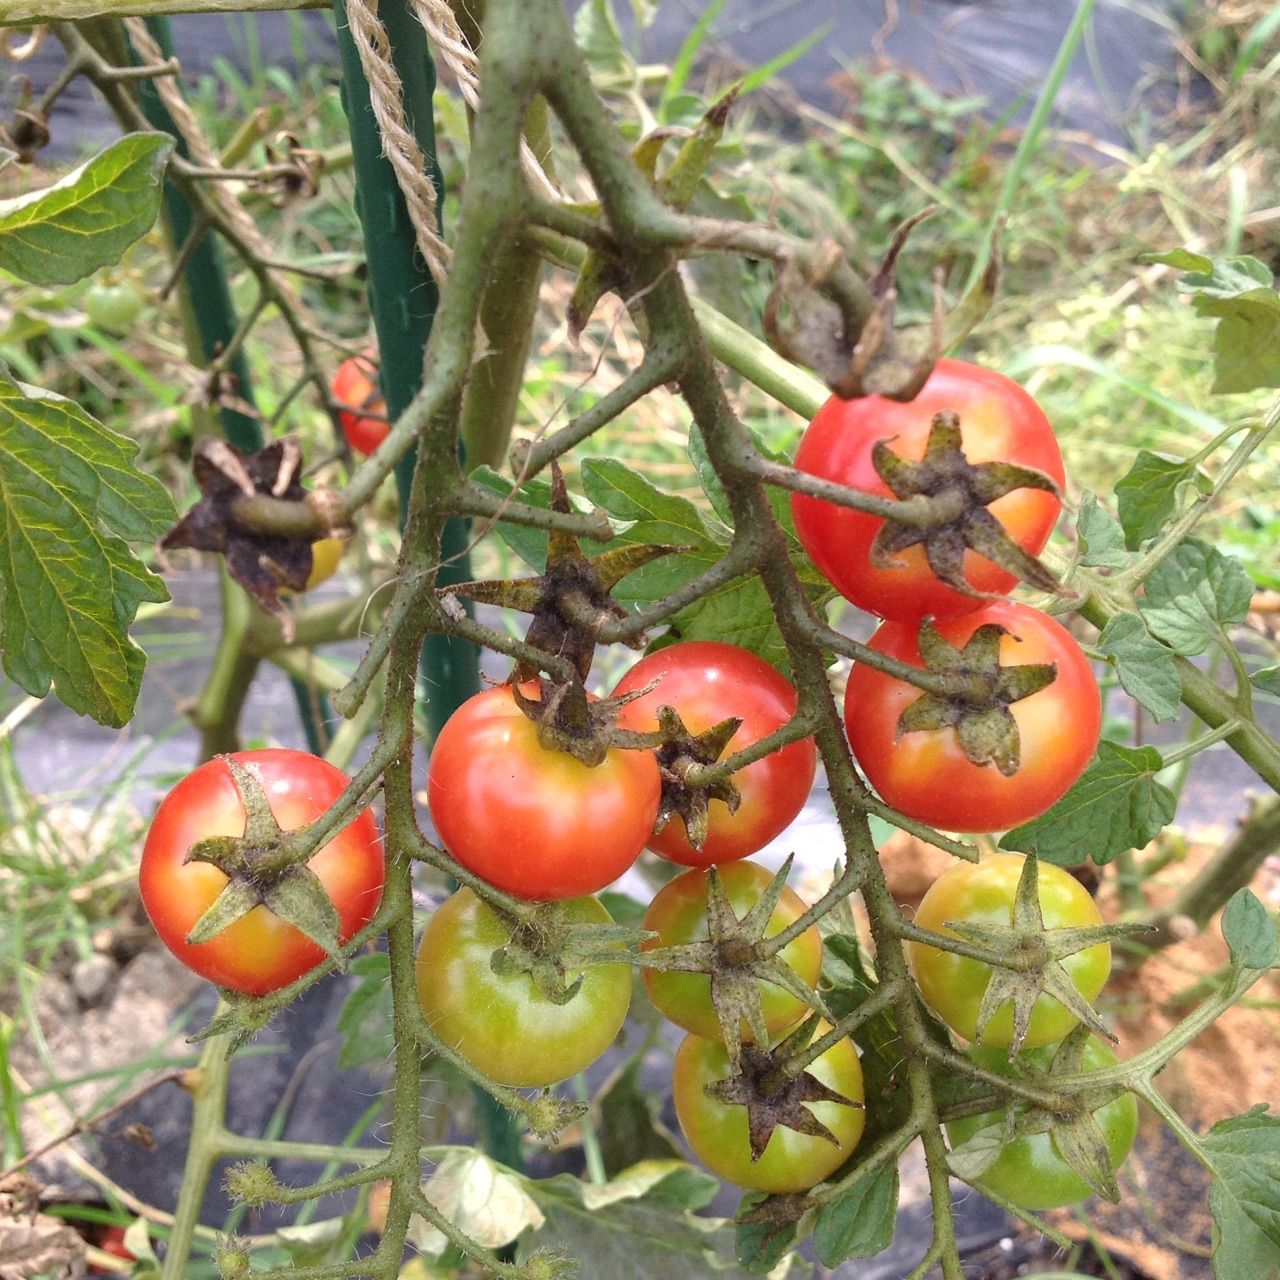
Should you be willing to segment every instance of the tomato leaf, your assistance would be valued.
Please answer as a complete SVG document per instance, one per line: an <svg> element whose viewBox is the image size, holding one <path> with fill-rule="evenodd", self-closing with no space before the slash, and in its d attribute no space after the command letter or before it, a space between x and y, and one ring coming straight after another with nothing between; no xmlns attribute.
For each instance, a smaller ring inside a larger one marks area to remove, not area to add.
<svg viewBox="0 0 1280 1280"><path fill-rule="evenodd" d="M349 1224L345 1218L340 1217L282 1227L276 1233L276 1238L295 1268L316 1265L340 1260L344 1253Z"/></svg>
<svg viewBox="0 0 1280 1280"><path fill-rule="evenodd" d="M134 556L125 541L147 542L159 537L176 513L162 484L136 470L134 443L101 425L72 402L17 382L0 370L0 653L6 673L30 695L44 697L52 685L63 704L106 725L120 727L132 717L146 657L127 635L140 603L168 600L163 582Z"/></svg>
<svg viewBox="0 0 1280 1280"><path fill-rule="evenodd" d="M1192 477L1196 469L1190 462L1165 458L1142 448L1128 472L1116 485L1117 507L1128 550L1135 550L1144 542L1156 536L1168 522L1174 513L1179 488Z"/></svg>
<svg viewBox="0 0 1280 1280"><path fill-rule="evenodd" d="M1214 1174L1210 1192L1210 1207L1214 1220L1213 1267L1217 1277L1280 1277L1280 1117L1271 1116L1263 1103L1242 1114L1217 1123L1200 1142Z"/></svg>
<svg viewBox="0 0 1280 1280"><path fill-rule="evenodd" d="M159 210L163 174L174 146L174 139L161 133L137 133L124 137L50 187L0 201L0 267L29 282L47 286L73 283L101 267L118 262L125 251L151 227Z"/></svg>
<svg viewBox="0 0 1280 1280"><path fill-rule="evenodd" d="M346 998L337 1019L336 1028L344 1039L337 1059L340 1069L353 1069L373 1060L389 1060L394 1051L388 955L384 952L375 952L354 958L349 969L358 981Z"/></svg>
<svg viewBox="0 0 1280 1280"><path fill-rule="evenodd" d="M1077 517L1077 533L1081 550L1081 564L1091 567L1123 567L1127 562L1124 531L1117 518L1100 505L1094 492L1086 492L1082 497Z"/></svg>
<svg viewBox="0 0 1280 1280"><path fill-rule="evenodd" d="M1041 860L1067 866L1090 860L1103 865L1125 850L1145 846L1174 816L1177 801L1171 792L1154 778L1164 764L1159 752L1153 747L1130 749L1105 740L1100 743L1097 755L1066 795L1040 817L1009 831L999 843L1002 849L1036 853Z"/></svg>
<svg viewBox="0 0 1280 1280"><path fill-rule="evenodd" d="M1280 664L1256 670L1251 677L1251 683L1259 690L1280 697Z"/></svg>
<svg viewBox="0 0 1280 1280"><path fill-rule="evenodd" d="M679 1151L670 1137L656 1122L648 1093L640 1087L639 1078L643 1055L635 1054L630 1057L597 1098L600 1120L598 1127L601 1154L606 1172L612 1177L642 1160L679 1159Z"/></svg>
<svg viewBox="0 0 1280 1280"><path fill-rule="evenodd" d="M1245 621L1254 589L1253 581L1242 564L1198 539L1186 539L1147 576L1144 595L1138 606L1153 635L1167 642L1177 653L1187 656L1202 653L1221 636L1222 629Z"/></svg>
<svg viewBox="0 0 1280 1280"><path fill-rule="evenodd" d="M436 1169L421 1187L424 1195L443 1215L485 1248L500 1248L510 1244L529 1228L536 1230L544 1225L544 1216L530 1194L531 1186L523 1178L471 1147L429 1148L425 1156L436 1161ZM426 1220L415 1217L409 1231L408 1241L424 1256L439 1257L451 1242Z"/></svg>
<svg viewBox="0 0 1280 1280"><path fill-rule="evenodd" d="M893 1240L899 1194L899 1180L896 1164L890 1164L856 1180L836 1200L825 1205L818 1212L814 1232L814 1247L819 1260L825 1267L835 1267L845 1259L872 1256L886 1249Z"/></svg>
<svg viewBox="0 0 1280 1280"><path fill-rule="evenodd" d="M1181 685L1172 650L1150 634L1142 617L1131 613L1117 613L1108 620L1098 640L1098 650L1113 661L1122 688L1149 712L1157 722L1176 719L1180 710Z"/></svg>
<svg viewBox="0 0 1280 1280"><path fill-rule="evenodd" d="M1277 921L1258 898L1247 888L1241 888L1229 900L1222 914L1222 932L1230 951L1233 963L1244 968L1264 970L1275 966L1280 958L1280 937L1277 933Z"/></svg>
<svg viewBox="0 0 1280 1280"><path fill-rule="evenodd" d="M758 1275L771 1275L774 1269L797 1243L803 1233L804 1222L776 1221L772 1216L774 1199L761 1192L748 1191L741 1200L736 1221L736 1256L748 1272Z"/></svg>

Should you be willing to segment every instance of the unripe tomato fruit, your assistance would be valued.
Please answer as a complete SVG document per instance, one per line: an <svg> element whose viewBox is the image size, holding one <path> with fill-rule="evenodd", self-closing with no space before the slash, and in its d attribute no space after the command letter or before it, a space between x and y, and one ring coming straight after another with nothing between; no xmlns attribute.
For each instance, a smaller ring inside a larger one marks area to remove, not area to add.
<svg viewBox="0 0 1280 1280"><path fill-rule="evenodd" d="M957 937L948 921L1007 926L1012 923L1014 901L1025 859L1019 854L988 854L978 863L958 862L935 881L919 904L915 924L946 936ZM979 1009L992 973L989 964L911 940L906 945L911 968L926 1003L960 1036L974 1041ZM1043 862L1038 866L1038 898L1046 929L1099 926L1104 920L1088 891L1063 868ZM1061 964L1087 1001L1093 1001L1104 986L1111 968L1111 946L1104 942L1062 958ZM1023 1048L1029 1049L1059 1041L1077 1025L1077 1018L1054 998L1042 993L1034 1006ZM984 1028L981 1044L1006 1048L1013 1043L1013 1008L1007 1001Z"/></svg>
<svg viewBox="0 0 1280 1280"><path fill-rule="evenodd" d="M1066 484L1062 458L1052 428L1037 404L1020 386L995 371L952 359L941 359L916 399L902 403L874 395L846 401L834 396L823 404L801 440L795 458L796 469L880 497L894 497L873 466L873 446L882 440L900 457L915 461L923 457L934 414L951 409L959 415L963 453L971 464L1002 460L1043 472L1061 488ZM895 553L892 567L877 567L870 562L871 545L885 521L821 499L793 493L791 501L798 537L815 564L841 594L860 608L889 619L912 621L927 616L945 618L966 614L984 602L944 584L933 572L920 545ZM1043 548L1062 508L1058 496L1042 490L1019 487L986 507L1023 549L1035 556ZM1005 594L1017 583L1014 574L970 550L964 553L964 578L978 591Z"/></svg>
<svg viewBox="0 0 1280 1280"><path fill-rule="evenodd" d="M190 970L221 986L246 994L263 995L288 985L324 959L323 949L261 904L206 942L189 944L186 936L229 881L222 871L208 863L182 861L193 844L212 837L244 835L246 811L225 760L217 756L182 779L162 801L151 824L142 852L139 876L142 901L161 940ZM381 900L384 878L382 840L371 812L364 810L314 854L307 865L318 877L339 913L339 940L346 941L371 920ZM350 781L344 773L320 758L296 750L268 749L234 753L233 759L258 777L280 829L293 831L317 818L331 806Z"/></svg>
<svg viewBox="0 0 1280 1280"><path fill-rule="evenodd" d="M503 685L477 693L454 712L438 736L428 764L427 794L430 812L445 848L464 866L496 887L528 900L574 898L597 891L622 875L638 858L655 820L662 787L657 762L651 751L611 749L602 763L592 768L565 752L541 746L536 725L516 705L510 686Z"/></svg>
<svg viewBox="0 0 1280 1280"><path fill-rule="evenodd" d="M708 869L692 869L675 877L657 893L645 914L642 928L656 932L659 936L642 944L644 950L708 940ZM641 973L649 1000L665 1017L691 1033L714 1041L723 1038L711 997L710 974L642 968ZM723 864L717 871L729 902L739 920L749 912L774 877L765 868L746 860ZM809 987L816 987L821 967L822 945L819 930L815 923L782 949L780 956ZM808 1006L779 985L761 982L764 1020L771 1035L799 1022L809 1011ZM775 936L805 912L805 903L793 890L785 887L765 930L765 937ZM743 1035L749 1034L743 1022Z"/></svg>
<svg viewBox="0 0 1280 1280"><path fill-rule="evenodd" d="M1019 767L1007 777L993 764L978 765L967 759L954 727L898 733L899 717L922 693L916 687L862 663L854 663L846 688L844 715L849 743L863 773L886 802L906 815L948 831L991 831L1007 829L1042 814L1068 790L1093 757L1101 730L1101 700L1089 660L1065 628L1043 612L1009 601L996 601L970 614L936 623L937 632L952 645L961 648L981 625L998 624L1009 632L999 642L1001 665L1055 663L1054 682L1007 708L1019 729ZM920 624L888 622L881 625L870 639L870 648L922 668L918 642Z"/></svg>
<svg viewBox="0 0 1280 1280"><path fill-rule="evenodd" d="M141 313L144 300L134 287L127 283L93 283L86 291L84 298L85 311L91 323L110 334L117 335L127 334Z"/></svg>
<svg viewBox="0 0 1280 1280"><path fill-rule="evenodd" d="M802 1103L837 1138L835 1142L777 1125L758 1161L751 1160L746 1107L724 1103L706 1094L706 1086L731 1075L727 1052L723 1044L689 1035L677 1050L673 1074L674 1103L681 1129L696 1157L717 1175L745 1188L776 1194L805 1192L840 1167L859 1143L866 1121L862 1107L832 1102ZM852 1103L862 1104L864 1097L862 1069L853 1042L847 1037L822 1054L806 1070ZM819 1023L815 1038L831 1030L827 1024Z"/></svg>
<svg viewBox="0 0 1280 1280"><path fill-rule="evenodd" d="M975 1184L1005 1198L1024 1209L1037 1211L1080 1203L1094 1193L1061 1156L1050 1132L1020 1135L1004 1143L998 1157ZM1093 1112L1107 1145L1113 1170L1119 1168L1133 1146L1138 1126L1137 1100L1131 1093L1124 1093ZM1058 1048L1054 1045L1019 1053L1012 1063L1004 1050L972 1046L966 1054L986 1070L1013 1077L1021 1063L1047 1071ZM1003 1127L1004 1111L994 1111L947 1122L947 1132L951 1147L956 1147L987 1126ZM1117 1055L1095 1036L1085 1044L1081 1069L1090 1073L1116 1065ZM1015 1110L1026 1111L1026 1103L1015 1103Z"/></svg>
<svg viewBox="0 0 1280 1280"><path fill-rule="evenodd" d="M386 416L386 404L380 389L376 352L371 349L360 356L346 358L339 367L331 384L331 392L334 399L347 407L339 410L338 416L348 443L353 451L364 456L372 454L387 436L390 428Z"/></svg>
<svg viewBox="0 0 1280 1280"><path fill-rule="evenodd" d="M619 726L638 731L657 730L659 708L673 706L692 734L698 734L733 716L743 721L725 750L724 757L750 746L787 723L796 713L799 698L793 685L772 665L742 647L715 641L691 641L672 645L645 656L626 673L614 691L615 696L635 692L656 679L656 688L621 708ZM741 798L735 813L721 800L711 800L708 835L699 850L690 843L683 819L676 816L648 840L648 847L670 860L693 868L720 864L753 854L779 835L799 815L811 790L816 768L816 749L810 737L785 746L731 775Z"/></svg>
<svg viewBox="0 0 1280 1280"><path fill-rule="evenodd" d="M497 1082L519 1087L538 1087L558 1082L584 1069L607 1049L623 1026L633 988L627 963L592 965L582 971L582 986L568 1002L557 1005L542 993L528 974L499 975L491 967L493 953L507 944L510 936L498 916L470 889L463 888L446 900L429 920L418 950L416 969L419 1002L428 1025L444 1041ZM571 923L608 924L613 918L595 898L585 897L566 902L563 909ZM579 974L568 971L566 981L571 984Z"/></svg>

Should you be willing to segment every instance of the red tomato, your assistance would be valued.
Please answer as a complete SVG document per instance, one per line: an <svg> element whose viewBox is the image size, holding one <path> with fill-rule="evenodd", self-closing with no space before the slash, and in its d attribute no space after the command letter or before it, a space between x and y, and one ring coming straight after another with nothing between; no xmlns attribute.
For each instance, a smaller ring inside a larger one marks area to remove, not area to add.
<svg viewBox="0 0 1280 1280"><path fill-rule="evenodd" d="M376 352L371 348L361 356L348 358L342 362L331 383L331 392L335 400L348 407L339 410L339 419L349 445L357 453L367 456L373 453L389 433L385 402L379 388Z"/></svg>
<svg viewBox="0 0 1280 1280"><path fill-rule="evenodd" d="M518 1087L538 1087L558 1082L584 1069L605 1052L623 1026L632 993L631 968L627 963L596 965L566 974L567 983L582 977L581 986L570 1000L558 1005L543 995L529 974L498 975L491 968L492 954L509 943L509 934L496 913L466 887L448 898L429 920L418 951L416 970L419 1004L432 1031L493 1080ZM613 920L597 899L585 897L567 903L564 910L570 923L610 924Z"/></svg>
<svg viewBox="0 0 1280 1280"><path fill-rule="evenodd" d="M1034 400L1016 384L997 372L956 360L941 359L917 398L904 404L875 396L846 401L834 396L820 408L801 441L794 462L798 470L882 497L894 496L873 466L872 449L881 440L904 459L921 459L935 413L951 409L959 415L963 450L969 462L1008 461L1043 472L1062 489L1065 479L1060 451L1050 424ZM910 621L926 616L954 617L981 606L982 600L956 591L937 579L918 544L894 555L894 567L873 567L869 551L884 520L818 499L793 493L792 505L798 536L812 560L838 591L858 607L890 619ZM1042 549L1059 515L1059 497L1042 490L1019 488L993 501L987 508L1025 550L1034 555ZM1007 594L1017 582L1013 574L972 551L964 553L964 577L978 591Z"/></svg>
<svg viewBox="0 0 1280 1280"><path fill-rule="evenodd" d="M658 892L644 915L643 928L658 933L658 937L643 944L643 950L706 941L709 936L708 913L708 870L694 868L677 876ZM643 968L641 972L649 999L663 1015L688 1031L708 1039L721 1039L721 1030L711 998L710 974ZM718 871L726 896L739 920L749 912L774 878L765 868L746 860L724 864ZM821 967L822 943L816 923L783 948L779 956L809 987L816 987ZM765 1024L770 1033L779 1032L802 1019L810 1011L807 1005L780 986L767 982L760 983ZM793 890L785 887L765 930L765 937L775 936L805 912L805 903Z"/></svg>
<svg viewBox="0 0 1280 1280"><path fill-rule="evenodd" d="M863 1108L835 1102L802 1103L836 1138L835 1143L821 1136L810 1136L781 1125L775 1127L759 1160L752 1160L746 1106L723 1103L707 1094L706 1086L731 1075L724 1045L689 1035L677 1051L673 1071L673 1096L681 1129L695 1155L717 1175L741 1186L774 1194L805 1192L840 1167L858 1144L866 1122ZM853 1103L861 1104L865 1095L861 1065L852 1041L846 1037L820 1056L807 1069L818 1080ZM824 1035L831 1028L820 1023L814 1036Z"/></svg>
<svg viewBox="0 0 1280 1280"><path fill-rule="evenodd" d="M221 756L203 764L179 782L162 801L151 824L142 853L139 876L142 901L161 940L192 971L225 988L258 996L288 985L325 958L319 946L261 904L206 943L187 944L186 936L228 882L224 872L205 862L182 862L191 846L210 837L244 835L246 813L226 762ZM315 853L308 863L338 910L340 939L346 941L373 917L381 898L385 874L381 838L372 814L367 809ZM349 783L346 774L319 758L297 750L268 749L234 753L233 760L257 774L277 822L284 831L300 828L325 812Z"/></svg>
<svg viewBox="0 0 1280 1280"><path fill-rule="evenodd" d="M428 769L428 803L436 828L447 850L463 865L496 887L526 899L571 899L600 890L625 872L638 858L655 821L662 786L656 758L651 751L613 749L599 766L590 767L565 752L542 747L535 725L516 705L509 685L482 691L465 702L446 723L433 748Z"/></svg>
<svg viewBox="0 0 1280 1280"><path fill-rule="evenodd" d="M1091 760L1102 727L1100 695L1088 660L1071 635L1056 621L1031 607L1000 600L961 617L937 623L938 633L954 646L962 646L981 625L999 624L1008 630L1000 643L1000 664L1055 663L1058 671L1052 684L1009 706L1020 737L1020 766L1007 777L992 764L976 766L964 755L954 727L898 734L899 717L922 693L913 686L861 663L854 664L847 686L844 711L848 739L860 767L885 801L902 813L948 831L994 831L1009 828L1041 814L1065 793ZM919 625L887 621L870 638L873 650L922 667L918 646Z"/></svg>
<svg viewBox="0 0 1280 1280"><path fill-rule="evenodd" d="M743 721L725 750L725 756L749 746L781 727L795 715L798 703L796 690L774 667L745 648L714 641L693 641L675 644L647 655L631 668L613 692L617 695L633 692L656 680L655 690L624 706L619 717L620 726L642 732L657 729L659 708L674 706L691 733L698 734L733 716ZM788 745L739 771L731 778L741 794L739 808L731 813L724 801L711 800L709 831L701 849L692 848L682 819L676 816L648 840L649 847L668 859L688 866L703 867L739 859L759 850L782 832L800 813L812 787L816 766L816 749L811 738Z"/></svg>

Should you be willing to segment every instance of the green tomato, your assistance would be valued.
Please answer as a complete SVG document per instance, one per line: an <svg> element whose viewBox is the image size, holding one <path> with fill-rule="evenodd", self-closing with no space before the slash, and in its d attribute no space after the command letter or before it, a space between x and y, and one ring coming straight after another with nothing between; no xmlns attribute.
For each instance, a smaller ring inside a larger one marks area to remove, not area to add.
<svg viewBox="0 0 1280 1280"><path fill-rule="evenodd" d="M143 300L131 284L124 283L110 284L96 283L89 287L84 296L84 305L87 316L93 325L111 334L122 335L128 332L141 313Z"/></svg>
<svg viewBox="0 0 1280 1280"><path fill-rule="evenodd" d="M1002 1197L1025 1210L1041 1210L1079 1203L1093 1194L1090 1188L1060 1155L1050 1132L1021 1135L1004 1144L999 1155L975 1185ZM1132 1148L1138 1125L1137 1101L1131 1093L1124 1093L1093 1113L1106 1141L1113 1169L1118 1168ZM974 1045L966 1052L973 1061L991 1071L1011 1077L1017 1075L1020 1063L1047 1070L1058 1047L1054 1045L1022 1052L1011 1062L1003 1050ZM946 1124L949 1142L954 1149L987 1126L1003 1126L1002 1110L958 1119ZM1115 1053L1095 1036L1085 1046L1081 1070L1091 1072L1106 1069L1118 1062ZM1022 1104L1016 1104L1020 1112L1027 1108Z"/></svg>
<svg viewBox="0 0 1280 1280"><path fill-rule="evenodd" d="M978 863L959 862L937 879L921 900L915 923L941 935L957 936L947 922L1010 926L1017 887L1025 859L1018 854L989 854ZM978 1014L992 972L988 964L914 941L908 944L909 961L925 1001L952 1029L967 1040L975 1040ZM1079 882L1058 866L1041 862L1038 874L1038 896L1045 928L1100 926L1104 922L1095 902ZM1105 942L1064 957L1061 964L1086 999L1092 1001L1105 985L1111 966L1111 946ZM1034 1007L1023 1048L1032 1048L1062 1040L1077 1023L1076 1017L1051 996L1041 994ZM984 1030L982 1044L1007 1048L1013 1042L1013 1013L1011 1000L999 1008Z"/></svg>
<svg viewBox="0 0 1280 1280"><path fill-rule="evenodd" d="M580 990L563 1005L551 1002L526 972L500 976L491 966L493 954L511 940L502 920L472 891L464 887L445 901L429 920L418 950L416 969L418 997L426 1022L439 1037L496 1082L522 1087L538 1087L558 1082L584 1069L607 1049L622 1028L632 995L631 971L627 963L594 965L583 971ZM612 919L597 899L584 897L563 902L562 907L571 923L612 923ZM565 974L570 983L578 974Z"/></svg>

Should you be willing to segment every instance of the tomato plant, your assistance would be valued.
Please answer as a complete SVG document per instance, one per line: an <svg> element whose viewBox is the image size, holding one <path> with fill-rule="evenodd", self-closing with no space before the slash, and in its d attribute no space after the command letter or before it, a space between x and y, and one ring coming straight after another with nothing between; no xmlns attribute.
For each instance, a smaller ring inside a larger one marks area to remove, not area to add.
<svg viewBox="0 0 1280 1280"><path fill-rule="evenodd" d="M525 1088L553 1084L585 1068L605 1051L622 1028L633 988L628 964L589 965L581 974L581 987L567 1002L557 1004L540 991L529 973L498 974L491 965L493 954L510 941L510 934L494 911L466 887L449 897L431 916L418 949L416 969L419 1003L433 1032L496 1081ZM569 923L611 924L610 914L595 898L583 897L563 903L561 910ZM569 983L580 975L571 972L565 975Z"/></svg>
<svg viewBox="0 0 1280 1280"><path fill-rule="evenodd" d="M673 706L691 733L700 734L732 716L743 722L726 747L725 756L749 746L786 724L797 711L795 687L770 664L741 647L714 641L693 641L669 646L645 656L628 671L615 690L615 695L633 693L655 680L655 688L622 708L619 725L642 732L657 728L659 708ZM811 790L816 767L816 751L811 738L789 744L736 772L731 779L740 797L734 812L722 800L711 801L707 835L700 849L692 847L683 818L674 818L648 840L649 847L670 860L689 866L707 866L741 858L757 851L782 832L798 816Z"/></svg>
<svg viewBox="0 0 1280 1280"><path fill-rule="evenodd" d="M863 1076L857 1052L850 1038L842 1039L818 1057L807 1069L813 1077L855 1105L829 1101L800 1103L830 1131L835 1140L803 1133L779 1123L774 1129L759 1159L752 1159L746 1106L723 1102L707 1094L707 1086L730 1076L729 1058L723 1044L691 1035L682 1042L674 1061L673 1094L680 1127L696 1157L717 1175L743 1187L775 1194L804 1192L840 1167L859 1142L865 1125ZM820 1022L814 1035L822 1036L830 1028Z"/></svg>
<svg viewBox="0 0 1280 1280"><path fill-rule="evenodd" d="M428 769L428 804L440 838L450 853L468 869L505 891L529 899L573 898L601 889L626 871L641 853L655 820L661 787L657 761L651 751L611 749L602 763L592 768L567 753L540 745L537 727L516 704L509 685L483 691L466 701L446 723L433 748Z"/></svg>
<svg viewBox="0 0 1280 1280"><path fill-rule="evenodd" d="M935 414L951 409L959 416L963 452L969 463L1008 462L1044 473L1061 489L1065 481L1061 455L1050 423L1033 399L1018 385L997 372L958 360L940 359L918 397L905 403L876 396L847 400L833 396L821 406L801 440L795 459L796 469L882 498L895 496L873 466L873 449L882 440L896 455L916 462L923 457ZM882 518L809 496L793 494L792 505L798 536L814 563L838 591L857 606L886 618L909 621L928 616L943 618L966 614L982 604L979 598L961 593L937 578L919 544L894 553L889 564L873 564L872 544L885 523ZM1035 556L1043 548L1062 506L1057 495L1041 489L1017 488L991 502L987 509L1025 551ZM1004 594L1017 583L1013 573L969 549L964 552L963 575L976 591Z"/></svg>
<svg viewBox="0 0 1280 1280"><path fill-rule="evenodd" d="M862 663L855 663L846 686L844 717L849 743L861 769L885 801L906 815L950 831L1000 831L1041 814L1065 793L1091 760L1101 731L1101 701L1089 661L1071 635L1055 620L1028 606L1000 600L968 614L935 624L940 637L961 648L980 627L994 623L1007 631L998 644L1001 666L1054 663L1056 676L1045 688L1007 705L1017 730L1018 763L1008 775L993 764L976 765L968 756L956 728L950 726L901 732L899 719L923 695L920 689ZM922 668L919 624L886 622L872 636L869 646L879 652Z"/></svg>
<svg viewBox="0 0 1280 1280"><path fill-rule="evenodd" d="M355 452L365 456L373 453L389 433L389 424L386 418L386 405L379 386L376 353L371 350L360 356L350 357L342 362L332 380L331 392L335 400L345 407L339 409L339 420L348 443Z"/></svg>
<svg viewBox="0 0 1280 1280"><path fill-rule="evenodd" d="M920 902L915 924L947 936L959 936L948 926L952 922L1006 926L1012 924L1015 896L1025 860L1018 854L988 854L978 863L959 862L937 879ZM974 1040L979 1009L991 975L989 964L913 941L907 945L911 966L922 995L931 1008L953 1029L967 1040ZM1071 875L1055 865L1041 863L1038 869L1038 897L1045 929L1097 926L1103 922L1098 907L1086 889ZM1111 968L1111 946L1104 942L1063 957L1060 963L1087 1001L1092 1001L1104 986ZM1033 1048L1062 1039L1076 1024L1076 1017L1051 996L1042 993L1034 1006L1024 1048ZM1000 1008L984 1030L981 1043L998 1047L1012 1044L1014 1015L1008 1002Z"/></svg>
<svg viewBox="0 0 1280 1280"><path fill-rule="evenodd" d="M190 945L186 936L229 881L223 871L205 862L183 862L192 846L211 837L244 835L246 810L224 758L218 757L196 768L167 793L153 818L142 852L139 874L142 900L155 929L168 948L195 973L231 990L260 996L292 982L325 958L322 948L260 904L208 941ZM346 941L371 919L380 902L384 877L382 841L372 814L366 809L314 854L307 865L318 878L339 913L339 939ZM231 758L258 776L278 825L286 832L303 826L325 813L350 781L340 770L315 756L297 750L265 749L235 753Z"/></svg>
<svg viewBox="0 0 1280 1280"><path fill-rule="evenodd" d="M708 938L708 870L692 869L675 877L656 894L644 916L643 928L657 932L658 938L644 942L644 950L703 941ZM700 1037L718 1039L722 1033L711 998L711 982L709 974L642 968L645 989L652 1003L666 1018ZM729 904L739 920L749 912L774 877L765 868L747 861L736 861L717 868ZM822 946L818 927L813 924L778 953L808 986L816 986L821 966ZM770 1034L779 1032L803 1018L809 1009L799 998L775 984L761 983L764 1020ZM791 888L785 888L763 933L771 938L804 913L806 904Z"/></svg>
<svg viewBox="0 0 1280 1280"><path fill-rule="evenodd" d="M1003 1197L1022 1208L1035 1211L1080 1203L1092 1194L1091 1188L1063 1159L1050 1132L1020 1134L1003 1143L995 1162L984 1171L976 1185ZM1118 1168L1131 1150L1139 1124L1136 1098L1127 1091L1091 1113L1101 1130L1114 1169ZM1057 1046L1048 1046L1021 1052L1011 1061L1004 1050L972 1045L967 1055L985 1069L1007 1076L1017 1075L1020 1064L1048 1071ZM970 1139L983 1128L1003 1126L1003 1110L960 1118L947 1124L948 1137L953 1148ZM1116 1065L1117 1059L1112 1049L1093 1036L1085 1044L1080 1070L1092 1072ZM1026 1104L1016 1103L1015 1110L1026 1111Z"/></svg>
<svg viewBox="0 0 1280 1280"><path fill-rule="evenodd" d="M144 300L132 285L124 282L112 283L95 282L89 286L84 295L85 311L91 323L108 333L119 336L127 334L141 313Z"/></svg>

